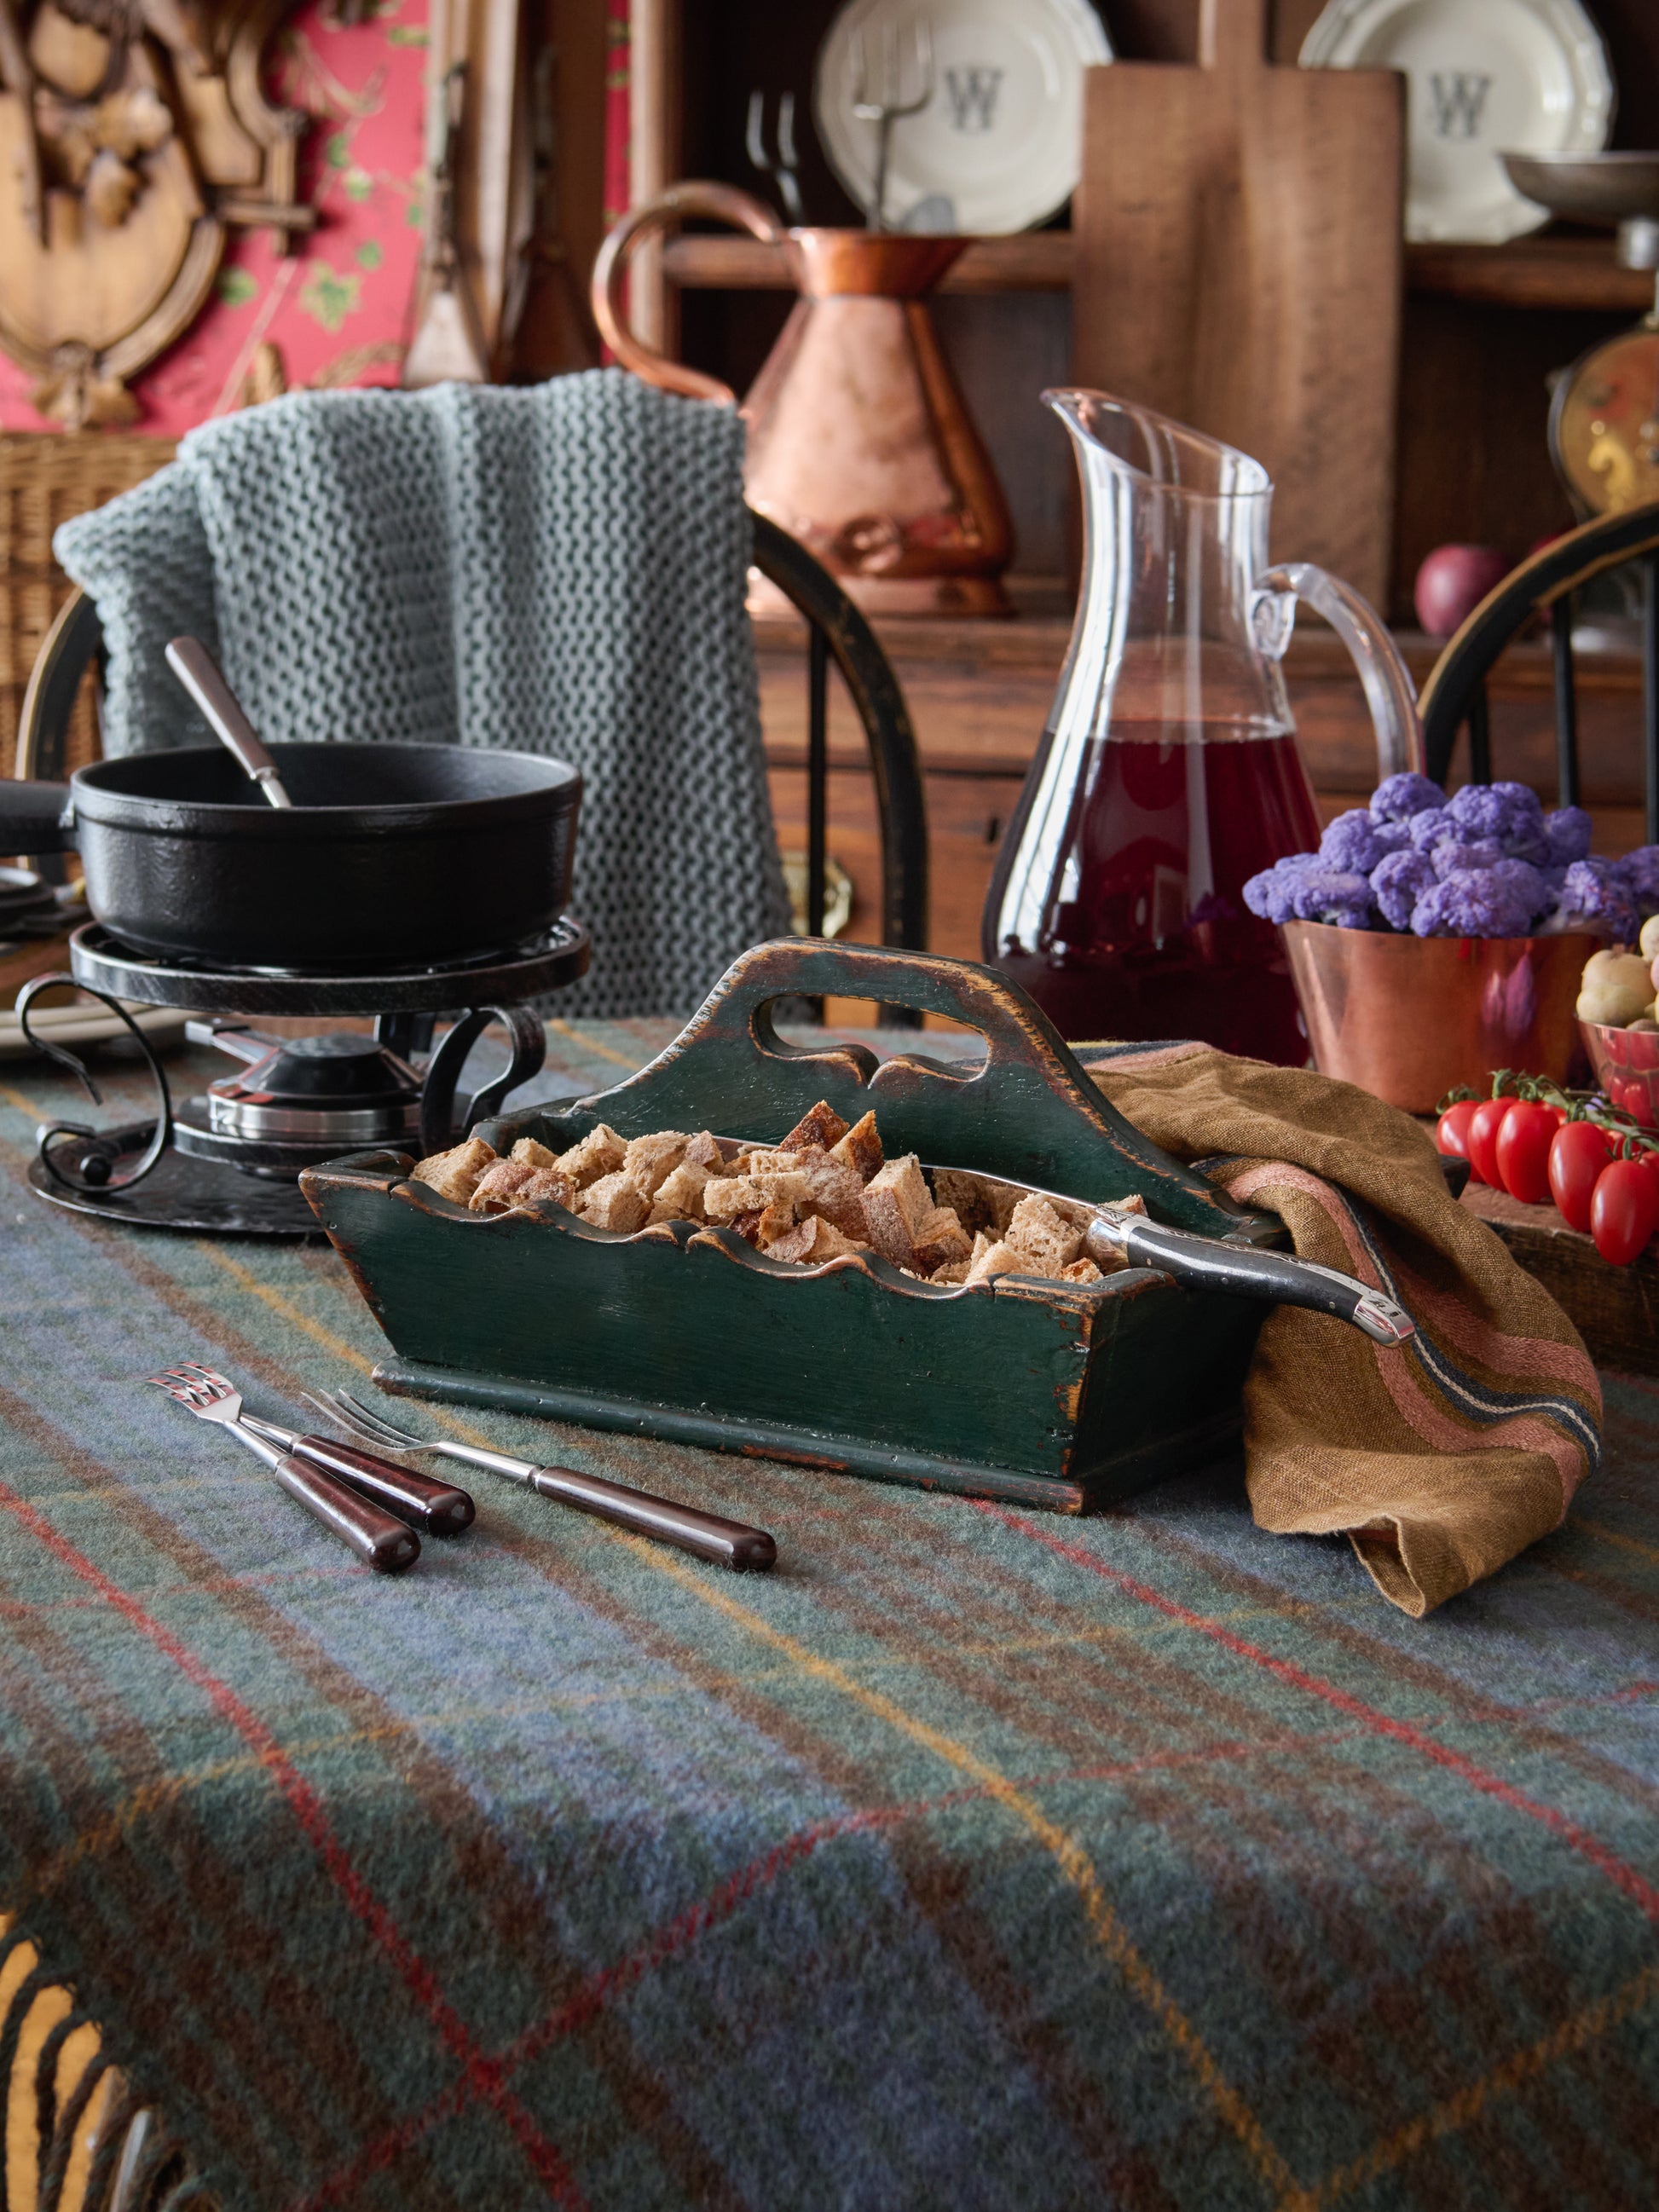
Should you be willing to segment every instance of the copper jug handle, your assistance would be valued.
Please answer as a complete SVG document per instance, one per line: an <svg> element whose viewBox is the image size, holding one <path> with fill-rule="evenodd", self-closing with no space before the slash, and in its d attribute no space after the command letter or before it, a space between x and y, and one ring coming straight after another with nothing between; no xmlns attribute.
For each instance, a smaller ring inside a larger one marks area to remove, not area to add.
<svg viewBox="0 0 1659 2212"><path fill-rule="evenodd" d="M1289 646L1297 599L1311 605L1335 630L1353 660L1371 714L1376 744L1378 781L1402 770L1425 772L1424 739L1413 681L1389 631L1369 601L1349 584L1315 564L1297 562L1272 568L1259 577L1251 623L1258 645L1277 660Z"/></svg>
<svg viewBox="0 0 1659 2212"><path fill-rule="evenodd" d="M622 366L654 386L686 396L736 406L736 394L720 380L653 351L628 326L624 288L628 263L635 245L652 234L690 216L708 217L744 230L767 244L780 244L787 234L768 206L736 187L710 180L690 179L676 183L653 199L629 211L606 235L595 262L591 289L592 311L601 337Z"/></svg>

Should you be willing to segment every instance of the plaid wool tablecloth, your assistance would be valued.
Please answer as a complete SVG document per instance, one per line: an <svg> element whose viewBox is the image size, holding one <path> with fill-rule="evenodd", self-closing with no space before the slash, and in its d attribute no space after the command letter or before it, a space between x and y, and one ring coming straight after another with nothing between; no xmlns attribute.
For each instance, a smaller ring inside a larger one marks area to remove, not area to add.
<svg viewBox="0 0 1659 2212"><path fill-rule="evenodd" d="M484 1415L472 1432L763 1523L781 1544L773 1577L737 1579L477 1476L478 1525L395 1581L362 1571L228 1441L140 1384L160 1364L202 1357L240 1381L255 1411L301 1420L302 1387L362 1385L381 1343L343 1270L326 1249L118 1231L45 1206L21 1182L40 1109L85 1111L60 1085L0 1066L0 1901L225 2207L495 2212L534 2206L823 2212L1448 2207L1638 2208L1659 2191L1659 1389L1608 1377L1606 1462L1557 1534L1422 1621L1385 1605L1343 1540L1273 1537L1252 1525L1236 1468L1172 1483L1080 1523L696 1450ZM661 1031L638 1024L554 1033L557 1066L597 1085L645 1057Z"/></svg>

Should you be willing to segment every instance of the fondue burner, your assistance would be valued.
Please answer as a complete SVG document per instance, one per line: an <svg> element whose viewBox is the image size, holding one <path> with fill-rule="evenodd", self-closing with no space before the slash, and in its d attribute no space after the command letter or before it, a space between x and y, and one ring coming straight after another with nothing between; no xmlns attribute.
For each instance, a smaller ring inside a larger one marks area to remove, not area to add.
<svg viewBox="0 0 1659 2212"><path fill-rule="evenodd" d="M214 1045L245 1063L246 1073L210 1083L204 1098L194 1098L173 1115L173 1141L179 1151L192 1158L221 1161L263 1177L292 1181L307 1166L380 1140L404 1150L419 1144L422 1077L404 1060L370 1036L340 1031L283 1040L228 1024L192 1022L185 1025L190 1042Z"/></svg>
<svg viewBox="0 0 1659 2212"><path fill-rule="evenodd" d="M27 1031L28 1000L51 983L73 981L123 1015L122 1000L198 1010L185 1033L240 1064L176 1108L149 1040L128 1020L158 1091L158 1109L149 1119L102 1131L65 1121L42 1127L28 1181L47 1201L104 1218L213 1234L320 1235L296 1181L305 1168L376 1143L420 1154L446 1148L541 1069L546 1046L541 1019L524 1002L574 981L588 966L589 944L580 926L563 921L536 944L462 964L360 975L216 969L137 954L90 923L70 936L70 973L40 979L19 997L19 1014ZM456 1088L471 1046L493 1023L505 1026L512 1046L509 1066L456 1110ZM374 1035L348 1030L288 1038L260 1031L258 1018L374 1017ZM76 1074L98 1103L96 1085L71 1054L37 1036L41 1049ZM453 1026L432 1049L438 1016L450 1016Z"/></svg>

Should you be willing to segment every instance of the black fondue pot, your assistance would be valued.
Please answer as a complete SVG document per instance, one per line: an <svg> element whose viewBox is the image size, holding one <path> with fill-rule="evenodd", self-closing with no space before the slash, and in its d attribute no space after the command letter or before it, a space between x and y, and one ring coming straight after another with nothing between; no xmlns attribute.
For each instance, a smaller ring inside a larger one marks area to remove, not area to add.
<svg viewBox="0 0 1659 2212"><path fill-rule="evenodd" d="M581 782L568 763L526 754L442 745L277 743L270 748L294 805L271 807L222 746L173 750L109 759L76 771L68 785L0 781L0 854L78 850L92 915L116 938L143 953L234 966L349 973L453 963L521 945L550 927L568 902Z"/></svg>

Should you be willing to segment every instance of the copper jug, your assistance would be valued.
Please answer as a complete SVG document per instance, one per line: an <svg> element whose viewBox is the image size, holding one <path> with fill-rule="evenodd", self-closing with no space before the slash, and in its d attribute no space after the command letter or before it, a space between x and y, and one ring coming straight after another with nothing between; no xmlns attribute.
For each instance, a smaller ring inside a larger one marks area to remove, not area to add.
<svg viewBox="0 0 1659 2212"><path fill-rule="evenodd" d="M784 228L765 204L732 186L696 180L678 183L629 214L609 233L594 267L592 301L600 332L621 364L650 382L682 394L736 405L735 394L717 379L651 351L628 327L624 296L628 257L641 238L687 216L714 217L782 247L799 299L741 408L750 429L744 483L750 504L807 545L866 611L893 615L988 615L1012 611L1000 580L1012 556L1012 528L1001 486L940 348L926 296L970 241L964 238L821 228Z"/></svg>

